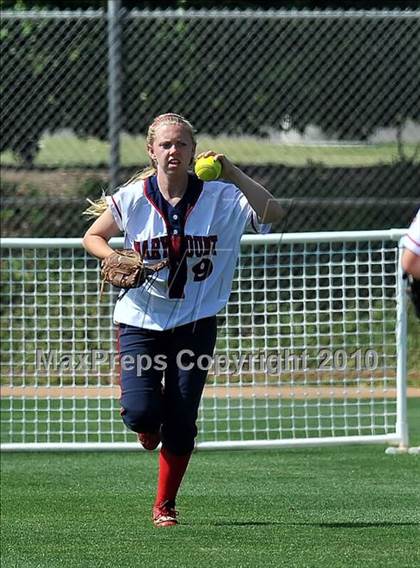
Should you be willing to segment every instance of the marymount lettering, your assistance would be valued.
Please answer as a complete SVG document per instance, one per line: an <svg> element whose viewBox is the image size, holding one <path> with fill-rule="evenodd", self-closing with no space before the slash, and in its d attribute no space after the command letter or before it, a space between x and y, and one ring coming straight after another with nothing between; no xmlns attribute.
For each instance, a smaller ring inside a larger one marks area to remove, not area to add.
<svg viewBox="0 0 420 568"><path fill-rule="evenodd" d="M217 240L217 235L205 236L199 236L185 235L184 238L186 246L185 253L186 257L193 257L212 256L217 254L216 246ZM161 237L153 238L150 240L140 241L134 241L134 247L141 255L144 260L154 260L163 259L168 257L169 243L169 236L163 236Z"/></svg>

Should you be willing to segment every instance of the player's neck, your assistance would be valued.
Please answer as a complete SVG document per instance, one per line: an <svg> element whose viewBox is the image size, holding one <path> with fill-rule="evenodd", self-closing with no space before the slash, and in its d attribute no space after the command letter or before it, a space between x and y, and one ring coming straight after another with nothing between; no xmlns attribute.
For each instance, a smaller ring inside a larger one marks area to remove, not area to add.
<svg viewBox="0 0 420 568"><path fill-rule="evenodd" d="M168 176L158 173L157 178L159 189L165 199L169 201L173 199L180 199L184 195L187 188L188 182L188 172L182 172L182 175L176 175Z"/></svg>

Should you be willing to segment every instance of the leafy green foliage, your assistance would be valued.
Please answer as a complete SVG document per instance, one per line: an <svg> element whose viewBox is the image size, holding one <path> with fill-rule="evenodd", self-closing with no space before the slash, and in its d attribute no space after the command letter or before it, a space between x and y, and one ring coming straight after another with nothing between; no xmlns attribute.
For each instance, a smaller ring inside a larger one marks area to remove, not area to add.
<svg viewBox="0 0 420 568"><path fill-rule="evenodd" d="M340 138L364 140L377 128L397 125L418 116L416 59L410 46L417 44L417 26L407 25L405 18L368 18L361 23L357 17L344 19L336 31L331 29L331 19L317 21L316 27L310 18L232 18L224 21L219 18L189 18L182 15L170 18L149 19L122 17L122 130L133 135L144 134L153 117L167 110L168 104L189 118L198 130L213 135L256 135L262 137L281 130L286 117L290 117L293 128L303 132L308 125L317 125L328 135ZM69 129L81 137L104 140L108 137L107 30L106 11L97 17L85 20L82 27L77 19L4 19L2 31L2 58L8 71L4 75L2 85L3 104L0 117L3 123L2 150L11 150L24 165L32 165L40 148L42 133ZM170 64L175 52L177 65ZM237 89L238 83L242 85L240 95ZM166 93L164 99L156 93Z"/></svg>

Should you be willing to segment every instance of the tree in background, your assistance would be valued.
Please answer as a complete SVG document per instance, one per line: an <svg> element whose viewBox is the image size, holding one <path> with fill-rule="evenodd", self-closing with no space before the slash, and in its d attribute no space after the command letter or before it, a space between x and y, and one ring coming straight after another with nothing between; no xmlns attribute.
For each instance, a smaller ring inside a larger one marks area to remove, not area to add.
<svg viewBox="0 0 420 568"><path fill-rule="evenodd" d="M351 19L342 22L339 33L332 32L329 19L315 25L309 20L277 20L270 26L262 20L230 20L228 32L217 20L204 21L172 18L145 23L140 19L125 20L123 27L123 129L133 135L144 134L151 117L165 111L160 93L167 93L167 100L177 101L177 111L189 117L199 130L216 135L223 133L264 136L268 130L279 130L286 116L296 130L304 131L308 124L315 124L328 134L347 139L365 139L375 128L396 125L420 115L420 103L416 96L420 62L414 59L410 46L417 45L417 26L400 28L401 20L381 18L370 19L363 22ZM2 136L1 150L12 150L27 165L31 165L37 153L39 140L44 132L70 129L81 137L90 136L105 140L108 132L107 89L107 34L105 18L81 21L76 17L65 21L56 19L12 20L4 18L2 24L2 51L3 73L1 88L3 103L1 107ZM16 11L31 7L53 7L53 3L13 2ZM162 6L208 6L209 2L180 2L162 2ZM260 4L251 2L224 2L223 6L248 7ZM178 46L182 46L182 54L175 65L168 64ZM303 2L279 2L270 4L292 7L308 5ZM88 1L91 8L106 7L106 1ZM86 7L84 1L68 2L68 7ZM207 70L209 80L202 81L202 68ZM131 1L123 0L123 7L131 7ZM238 103L237 84L242 86ZM159 63L149 54L159 54ZM135 3L147 7L151 2Z"/></svg>

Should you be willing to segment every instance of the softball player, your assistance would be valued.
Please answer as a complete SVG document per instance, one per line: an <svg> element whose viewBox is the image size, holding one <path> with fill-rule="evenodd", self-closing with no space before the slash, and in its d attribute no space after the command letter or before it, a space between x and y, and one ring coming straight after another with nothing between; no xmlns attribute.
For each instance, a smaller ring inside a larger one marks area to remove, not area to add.
<svg viewBox="0 0 420 568"><path fill-rule="evenodd" d="M410 226L407 233L404 238L403 245L405 249L402 256L402 266L405 272L411 275L417 279L420 279L420 208L416 216Z"/></svg>
<svg viewBox="0 0 420 568"><path fill-rule="evenodd" d="M177 524L175 499L190 458L197 432L196 419L207 372L199 363L202 357L212 357L216 339L216 315L225 305L228 300L242 235L248 225L256 232L268 232L269 224L283 215L280 206L268 191L246 175L223 155L206 152L221 161L223 181L202 182L188 171L194 160L196 145L192 125L180 115L169 113L157 117L148 129L147 147L151 165L106 199L106 209L86 232L83 241L86 250L100 259L113 253L107 240L123 231L125 238L125 248L138 250L146 264L168 258L169 266L158 273L156 279L140 287L122 291L116 303L114 318L119 327L118 338L121 367L121 412L124 423L138 435L139 440L145 449L152 450L161 442L157 493L153 509L153 523L160 528Z"/></svg>

